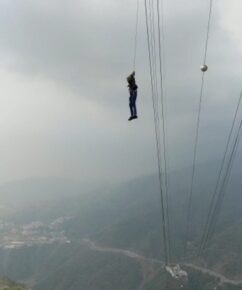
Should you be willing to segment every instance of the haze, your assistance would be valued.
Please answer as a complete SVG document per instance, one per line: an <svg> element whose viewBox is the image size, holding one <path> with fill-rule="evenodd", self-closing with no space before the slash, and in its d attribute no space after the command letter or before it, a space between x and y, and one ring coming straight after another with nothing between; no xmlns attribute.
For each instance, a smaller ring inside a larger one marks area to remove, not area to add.
<svg viewBox="0 0 242 290"><path fill-rule="evenodd" d="M127 120L129 115L126 76L132 71L133 44L136 1L93 0L85 1L1 0L0 5L0 61L1 93L0 104L0 130L1 134L0 167L0 183L35 176L51 176L66 177L94 183L119 182L156 171L154 134L144 14L143 6L141 4L138 40L138 49L136 73L139 87L138 104L138 121L129 124ZM164 2L165 28L165 59L166 67L165 82L168 131L169 169L176 169L191 165L196 115L201 75L199 68L202 61L207 18L208 5L207 1L172 0ZM206 77L198 158L199 162L221 158L232 117L241 88L242 54L241 14L242 4L240 0L215 0L208 55L208 70Z"/></svg>

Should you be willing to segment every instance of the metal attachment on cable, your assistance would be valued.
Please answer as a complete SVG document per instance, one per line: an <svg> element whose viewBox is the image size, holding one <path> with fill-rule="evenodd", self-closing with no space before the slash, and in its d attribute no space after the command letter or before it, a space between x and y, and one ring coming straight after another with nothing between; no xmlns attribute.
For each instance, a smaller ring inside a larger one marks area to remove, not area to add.
<svg viewBox="0 0 242 290"><path fill-rule="evenodd" d="M203 64L203 66L202 64L200 68L202 72L206 72L208 70L208 66L205 64Z"/></svg>
<svg viewBox="0 0 242 290"><path fill-rule="evenodd" d="M166 271L174 278L177 279L185 279L185 281L188 277L188 273L186 271L182 270L179 264L175 265L170 265L165 266Z"/></svg>

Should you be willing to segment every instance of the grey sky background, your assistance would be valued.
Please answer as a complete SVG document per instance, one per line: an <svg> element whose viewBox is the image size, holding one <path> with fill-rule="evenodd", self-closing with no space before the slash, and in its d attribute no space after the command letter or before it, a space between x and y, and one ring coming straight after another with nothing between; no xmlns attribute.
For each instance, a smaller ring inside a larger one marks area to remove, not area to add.
<svg viewBox="0 0 242 290"><path fill-rule="evenodd" d="M67 1L59 0L0 0L0 76L1 80L0 97L0 182L35 176L61 176L85 181L104 182L123 181L130 178L156 171L154 131L145 26L143 1L140 0L140 10L136 74L137 82L139 86L138 105L139 120L129 124L128 94L125 77L132 71L134 30L136 7L136 0L71 0ZM201 80L201 73L199 69L203 56L209 1L199 0L164 0L165 28L165 84L168 130L169 168L174 169L191 165L197 107ZM200 138L198 152L199 163L221 158L225 141L242 85L242 21L241 16L242 4L240 0L215 0L214 5L208 54L208 70L205 81L204 101L202 109Z"/></svg>

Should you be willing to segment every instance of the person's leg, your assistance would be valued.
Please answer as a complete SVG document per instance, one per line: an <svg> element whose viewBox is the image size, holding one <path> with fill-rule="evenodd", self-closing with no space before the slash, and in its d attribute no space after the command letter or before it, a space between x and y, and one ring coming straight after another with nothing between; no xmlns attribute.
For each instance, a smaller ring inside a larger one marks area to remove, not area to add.
<svg viewBox="0 0 242 290"><path fill-rule="evenodd" d="M130 95L129 101L130 113L132 117L133 115L133 110L132 99Z"/></svg>
<svg viewBox="0 0 242 290"><path fill-rule="evenodd" d="M136 89L133 93L133 112L134 116L137 116L136 102L137 96L137 91Z"/></svg>
<svg viewBox="0 0 242 290"><path fill-rule="evenodd" d="M134 116L134 91L131 90L130 93L130 106L131 116Z"/></svg>

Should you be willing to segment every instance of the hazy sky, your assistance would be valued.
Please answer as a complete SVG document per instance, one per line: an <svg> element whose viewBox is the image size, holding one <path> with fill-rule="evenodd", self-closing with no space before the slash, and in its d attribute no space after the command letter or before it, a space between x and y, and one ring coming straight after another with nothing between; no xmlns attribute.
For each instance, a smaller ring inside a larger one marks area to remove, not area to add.
<svg viewBox="0 0 242 290"><path fill-rule="evenodd" d="M0 182L33 176L60 176L93 181L119 181L156 171L154 133L143 1L140 0L140 16L138 40L136 76L139 87L138 104L139 120L129 123L128 93L126 83L126 76L132 69L134 28L136 8L136 0L10 0L0 0L0 76L1 80L0 93ZM170 168L177 168L191 164L197 106L201 79L200 65L202 61L209 4L209 0L164 0L165 28L165 94L167 109L169 161ZM198 151L199 162L220 158L236 104L242 85L242 20L241 16L242 0L214 0L214 5L208 54L208 63L209 69L206 75L204 97L201 120L201 132Z"/></svg>

